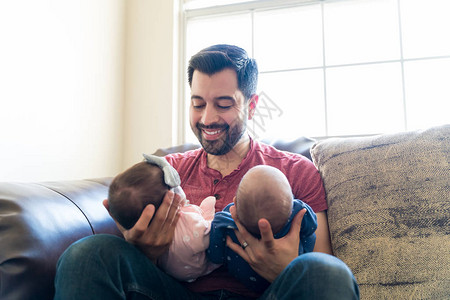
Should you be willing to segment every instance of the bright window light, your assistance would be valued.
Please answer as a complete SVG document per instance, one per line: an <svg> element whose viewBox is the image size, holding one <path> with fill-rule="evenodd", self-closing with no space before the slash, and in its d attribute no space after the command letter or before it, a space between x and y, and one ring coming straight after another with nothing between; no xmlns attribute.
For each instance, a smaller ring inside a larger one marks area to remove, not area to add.
<svg viewBox="0 0 450 300"><path fill-rule="evenodd" d="M325 119L324 111L325 109L323 72L319 69L306 70L287 72L278 72L265 74L261 74L259 80L259 100L257 112L253 122L249 123L249 128L253 129L252 133L255 137L268 138L281 138L288 139L294 136L299 136L304 135L307 131L309 136L326 136ZM271 107L273 109L271 115L268 114Z"/></svg>
<svg viewBox="0 0 450 300"><path fill-rule="evenodd" d="M403 0L400 1L402 26L403 48L405 58L416 58L434 56L448 56L450 52L450 0Z"/></svg>
<svg viewBox="0 0 450 300"><path fill-rule="evenodd" d="M370 1L353 0L351 1L331 2L324 5L324 22L326 62L329 65L343 64L391 60L400 58L400 51L397 1L387 0L374 0Z"/></svg>
<svg viewBox="0 0 450 300"><path fill-rule="evenodd" d="M321 10L319 5L296 8L255 12L254 17L254 57L257 59L259 68L261 72L273 70L277 70L313 67L321 66L323 61L322 31Z"/></svg>
<svg viewBox="0 0 450 300"><path fill-rule="evenodd" d="M252 53L252 22L250 13L239 13L241 14L236 14L221 16L217 16L213 18L200 18L187 22L186 45L186 58L187 60L193 55L204 48L214 44L233 44L238 45L250 53Z"/></svg>
<svg viewBox="0 0 450 300"><path fill-rule="evenodd" d="M450 58L445 59L441 59L421 61L413 61L405 63L405 76L406 102L407 120L408 128L413 129L425 128L430 126L450 123L450 86L449 82L450 76Z"/></svg>
<svg viewBox="0 0 450 300"><path fill-rule="evenodd" d="M258 61L260 73L258 92L260 101L254 121L248 124L250 132L257 138L295 138L299 136L323 137L364 135L418 129L450 122L450 86L448 82L450 75L450 0L346 0L338 1L290 0L261 0L221 6L186 10L186 24L185 49L186 65L190 56L206 46L219 43L235 44L243 48ZM186 121L185 141L196 141Z"/></svg>
<svg viewBox="0 0 450 300"><path fill-rule="evenodd" d="M331 68L327 69L327 93L328 115L328 125L329 135L353 135L374 134L382 132L402 131L404 124L403 103L402 90L401 67L399 63L386 63L384 64L378 64L362 65L347 67Z"/></svg>

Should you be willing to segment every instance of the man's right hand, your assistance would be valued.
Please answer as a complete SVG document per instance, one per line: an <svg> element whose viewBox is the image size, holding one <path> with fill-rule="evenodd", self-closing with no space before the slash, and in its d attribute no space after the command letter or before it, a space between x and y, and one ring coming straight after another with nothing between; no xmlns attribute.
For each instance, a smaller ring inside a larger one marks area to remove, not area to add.
<svg viewBox="0 0 450 300"><path fill-rule="evenodd" d="M126 241L133 244L141 250L148 258L154 262L168 249L173 240L175 227L180 215L180 206L182 198L178 194L174 194L172 191L168 191L165 195L163 201L155 215L155 206L150 204L146 206L137 222L131 229L127 230L121 226L117 221L116 224L119 229L122 233ZM108 201L106 198L102 203L109 212Z"/></svg>

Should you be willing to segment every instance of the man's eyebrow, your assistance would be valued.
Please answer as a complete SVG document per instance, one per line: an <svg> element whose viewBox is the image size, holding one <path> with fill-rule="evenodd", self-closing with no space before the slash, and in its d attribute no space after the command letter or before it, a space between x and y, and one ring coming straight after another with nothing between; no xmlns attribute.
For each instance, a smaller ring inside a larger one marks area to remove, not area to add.
<svg viewBox="0 0 450 300"><path fill-rule="evenodd" d="M229 100L235 102L236 102L235 98L231 96L223 95L225 96L219 96L214 98L215 101L225 100ZM200 95L196 95L195 94L191 95L191 100L197 99L200 100L205 100Z"/></svg>
<svg viewBox="0 0 450 300"><path fill-rule="evenodd" d="M216 100L229 100L235 102L235 98L231 96L220 96L213 99Z"/></svg>
<svg viewBox="0 0 450 300"><path fill-rule="evenodd" d="M197 95L193 94L195 95L191 95L191 100L196 99L203 100L203 98L201 96Z"/></svg>
<svg viewBox="0 0 450 300"><path fill-rule="evenodd" d="M234 97L230 96L220 96L213 99L216 101L225 100L229 100L235 102L236 102L236 98L235 100ZM194 95L196 94L192 95L191 96L191 100L196 99L200 100L204 100L202 96L198 95Z"/></svg>

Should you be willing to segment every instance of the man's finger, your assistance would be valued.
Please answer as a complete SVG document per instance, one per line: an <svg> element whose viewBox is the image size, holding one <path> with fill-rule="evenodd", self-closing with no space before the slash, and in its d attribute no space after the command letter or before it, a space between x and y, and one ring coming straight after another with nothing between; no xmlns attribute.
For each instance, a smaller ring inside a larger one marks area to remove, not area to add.
<svg viewBox="0 0 450 300"><path fill-rule="evenodd" d="M136 230L134 231L142 232L146 231L147 228L154 215L155 211L155 206L151 204L148 204L144 209L141 215L136 223L132 228L131 230Z"/></svg>
<svg viewBox="0 0 450 300"><path fill-rule="evenodd" d="M163 200L156 213L154 217L156 222L152 222L151 226L152 230L154 230L158 232L161 231L164 226L169 214L171 208L173 203L174 195L173 191L168 190L164 196Z"/></svg>
<svg viewBox="0 0 450 300"><path fill-rule="evenodd" d="M175 215L171 224L170 223L170 228L169 232L173 234L174 234L176 225L177 225L177 223L182 214L182 212L178 209Z"/></svg>
<svg viewBox="0 0 450 300"><path fill-rule="evenodd" d="M306 211L305 207L304 209L300 210L297 214L293 219L291 227L289 232L287 236L291 237L295 237L295 238L299 237L303 216L305 215Z"/></svg>
<svg viewBox="0 0 450 300"><path fill-rule="evenodd" d="M257 240L253 235L248 232L244 226L240 223L235 210L235 206L231 206L230 209L230 213L234 221L238 228L238 231L235 230L236 236L241 244L241 246L244 241L251 245L252 244Z"/></svg>
<svg viewBox="0 0 450 300"><path fill-rule="evenodd" d="M227 236L227 238L226 243L229 248L240 256L247 262L249 263L249 256L241 246L242 245L237 244L231 240L230 236Z"/></svg>
<svg viewBox="0 0 450 300"><path fill-rule="evenodd" d="M258 221L258 225L260 232L261 237L261 241L265 244L266 248L273 248L274 244L274 238L270 223L267 219L262 218Z"/></svg>
<svg viewBox="0 0 450 300"><path fill-rule="evenodd" d="M177 215L179 211L179 207L181 200L181 196L178 194L174 193L173 196L172 202L171 202L167 216L167 218L168 224L172 224L174 221L174 219Z"/></svg>

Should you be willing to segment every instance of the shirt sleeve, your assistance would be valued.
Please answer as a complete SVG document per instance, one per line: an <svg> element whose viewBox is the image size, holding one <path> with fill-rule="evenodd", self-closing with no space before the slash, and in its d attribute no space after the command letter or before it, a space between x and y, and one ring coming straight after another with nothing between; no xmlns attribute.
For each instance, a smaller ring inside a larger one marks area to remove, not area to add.
<svg viewBox="0 0 450 300"><path fill-rule="evenodd" d="M223 264L225 255L226 239L225 232L223 229L222 222L223 216L221 216L222 212L216 213L216 214L216 215L211 225L210 237L210 241L209 246L206 252L206 254L210 261L217 264Z"/></svg>
<svg viewBox="0 0 450 300"><path fill-rule="evenodd" d="M226 240L227 232L234 229L238 229L229 211L229 207L234 204L230 204L222 211L216 213L211 225L210 238L210 243L206 253L208 257L213 263L220 264L226 264L225 257L226 259Z"/></svg>
<svg viewBox="0 0 450 300"><path fill-rule="evenodd" d="M291 185L294 196L294 198L299 199L308 204L315 213L327 210L328 206L326 201L325 192L322 179L317 169L312 162L305 158L301 157L300 158L292 161L287 169L285 173Z"/></svg>

